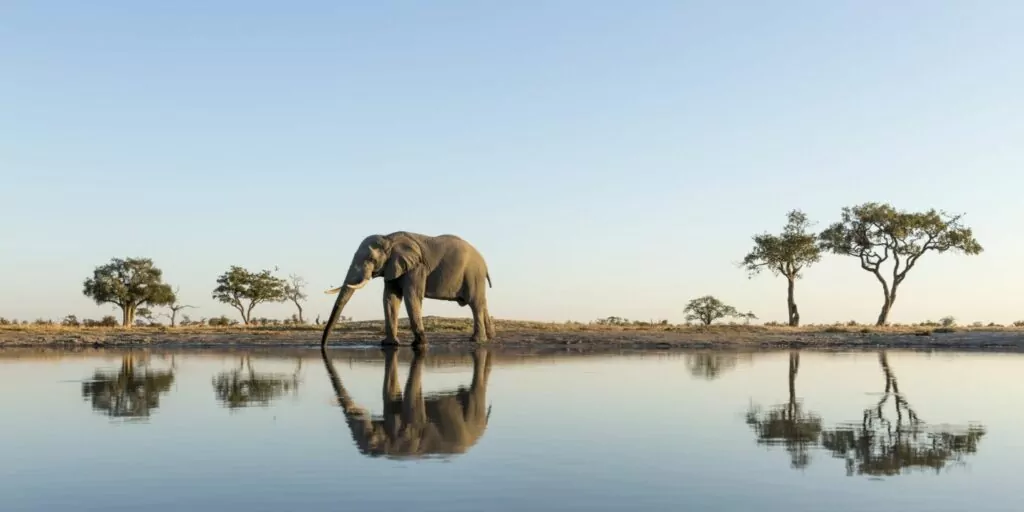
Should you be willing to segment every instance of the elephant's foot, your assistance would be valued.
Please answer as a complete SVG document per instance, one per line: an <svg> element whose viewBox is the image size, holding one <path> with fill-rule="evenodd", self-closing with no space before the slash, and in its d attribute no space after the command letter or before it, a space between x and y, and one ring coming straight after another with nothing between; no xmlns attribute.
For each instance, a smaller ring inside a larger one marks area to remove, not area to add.
<svg viewBox="0 0 1024 512"><path fill-rule="evenodd" d="M428 344L425 334L421 333L417 334L414 334L414 339L412 345L415 347L422 347Z"/></svg>
<svg viewBox="0 0 1024 512"><path fill-rule="evenodd" d="M470 342L476 343L480 343L487 342L489 338L485 335L477 334L475 333L469 338Z"/></svg>
<svg viewBox="0 0 1024 512"><path fill-rule="evenodd" d="M397 338L393 337L386 337L379 343L383 347L388 347L399 346L400 342Z"/></svg>

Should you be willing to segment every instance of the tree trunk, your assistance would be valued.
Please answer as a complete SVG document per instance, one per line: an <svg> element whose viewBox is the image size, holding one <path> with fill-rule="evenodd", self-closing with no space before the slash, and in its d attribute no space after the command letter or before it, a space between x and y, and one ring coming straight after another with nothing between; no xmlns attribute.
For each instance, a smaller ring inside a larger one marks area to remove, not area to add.
<svg viewBox="0 0 1024 512"><path fill-rule="evenodd" d="M177 310L176 309L172 309L172 311L170 319L170 327L175 327L175 323Z"/></svg>
<svg viewBox="0 0 1024 512"><path fill-rule="evenodd" d="M243 321L243 325L248 325L248 316L246 313L245 307L240 304L242 303L239 303L235 306L237 310L238 310Z"/></svg>
<svg viewBox="0 0 1024 512"><path fill-rule="evenodd" d="M898 283L894 282L891 289L881 274L876 271L875 274L883 289L884 302L877 320L876 326L884 326L887 322L888 316L895 300Z"/></svg>
<svg viewBox="0 0 1024 512"><path fill-rule="evenodd" d="M794 295L795 289L795 279L791 277L788 280L788 290L787 299L788 311L789 325L795 327L799 325L799 315Z"/></svg>
<svg viewBox="0 0 1024 512"><path fill-rule="evenodd" d="M799 352L793 350L789 355L789 400L788 409L789 419L791 420L795 419L796 407L796 381L799 365Z"/></svg>
<svg viewBox="0 0 1024 512"><path fill-rule="evenodd" d="M132 321L131 306L126 305L122 307L122 327L130 328Z"/></svg>
<svg viewBox="0 0 1024 512"><path fill-rule="evenodd" d="M295 304L298 310L298 321L300 324L304 324L303 313L302 307L301 306L298 301L295 301Z"/></svg>
<svg viewBox="0 0 1024 512"><path fill-rule="evenodd" d="M876 326L884 326L887 321L888 312L889 314L890 305L887 300L883 306L880 312L876 322Z"/></svg>
<svg viewBox="0 0 1024 512"><path fill-rule="evenodd" d="M887 323L887 319L890 312L893 304L895 300L895 289L889 294L887 294L876 323L876 326L883 326Z"/></svg>

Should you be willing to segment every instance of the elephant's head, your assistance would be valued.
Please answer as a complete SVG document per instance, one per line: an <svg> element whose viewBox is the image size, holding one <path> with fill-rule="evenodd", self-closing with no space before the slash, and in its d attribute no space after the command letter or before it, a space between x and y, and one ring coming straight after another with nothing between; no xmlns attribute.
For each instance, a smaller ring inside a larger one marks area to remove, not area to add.
<svg viewBox="0 0 1024 512"><path fill-rule="evenodd" d="M339 293L324 329L321 345L324 345L339 315L355 291L363 287L373 278L382 277L388 280L396 279L420 264L423 260L422 249L416 240L404 233L394 233L390 235L372 235L365 238L358 247L352 258L343 285L324 292L330 294Z"/></svg>

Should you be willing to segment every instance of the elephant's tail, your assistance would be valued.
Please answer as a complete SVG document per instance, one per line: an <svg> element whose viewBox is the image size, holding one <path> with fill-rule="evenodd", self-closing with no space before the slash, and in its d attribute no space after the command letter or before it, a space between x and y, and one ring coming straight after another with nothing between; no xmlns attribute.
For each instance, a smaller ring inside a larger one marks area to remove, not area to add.
<svg viewBox="0 0 1024 512"><path fill-rule="evenodd" d="M492 287L491 280L491 279L489 275L489 271L486 275L486 278L490 289Z"/></svg>

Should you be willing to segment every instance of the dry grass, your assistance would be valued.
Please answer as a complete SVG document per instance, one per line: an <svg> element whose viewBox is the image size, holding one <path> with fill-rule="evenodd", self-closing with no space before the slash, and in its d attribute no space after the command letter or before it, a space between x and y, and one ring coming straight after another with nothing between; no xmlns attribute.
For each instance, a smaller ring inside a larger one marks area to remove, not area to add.
<svg viewBox="0 0 1024 512"><path fill-rule="evenodd" d="M932 323L908 325L898 324L882 326L848 323L807 325L798 327L774 324L764 325L714 324L710 326L667 324L636 323L617 325L574 322L543 322L495 319L495 326L500 332L511 333L546 332L551 333L624 332L640 332L751 334L921 334L959 332L1024 332L1024 326L981 325L959 326L943 326ZM66 326L55 324L19 324L15 325L0 325L0 333L37 333L66 334L79 333L112 334L120 333L185 334L199 335L203 334L321 332L324 325L308 324L304 325L228 326L151 326L130 328ZM472 331L471 319L438 317L424 317L426 331L438 333L468 333ZM338 333L351 332L369 332L378 333L383 331L383 320L347 322L337 324L333 331ZM399 322L400 329L408 331L408 320L403 318Z"/></svg>

